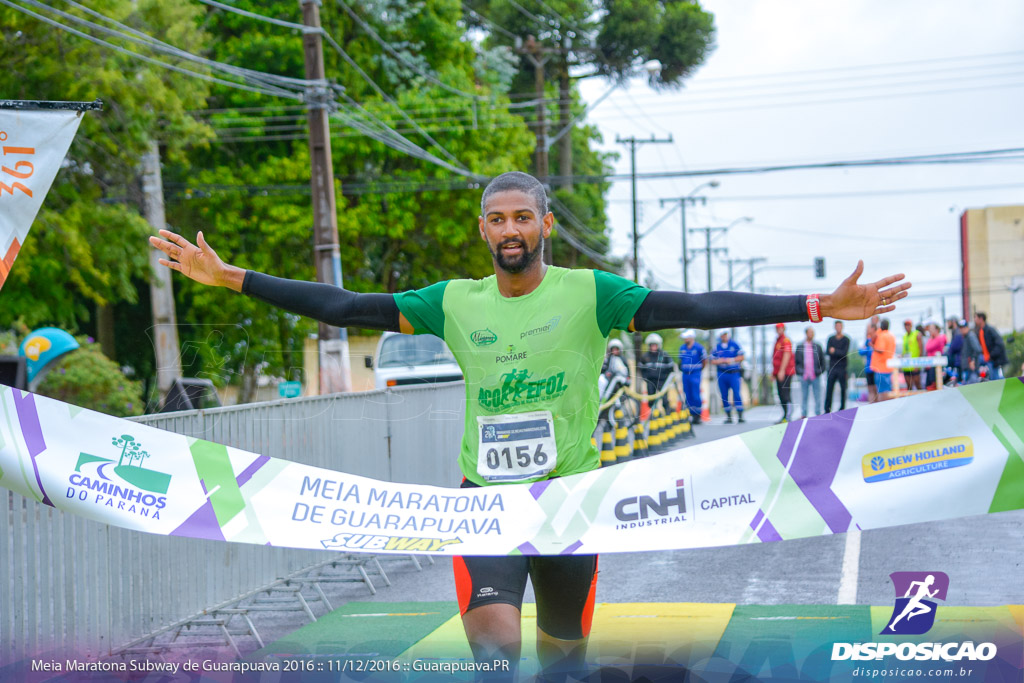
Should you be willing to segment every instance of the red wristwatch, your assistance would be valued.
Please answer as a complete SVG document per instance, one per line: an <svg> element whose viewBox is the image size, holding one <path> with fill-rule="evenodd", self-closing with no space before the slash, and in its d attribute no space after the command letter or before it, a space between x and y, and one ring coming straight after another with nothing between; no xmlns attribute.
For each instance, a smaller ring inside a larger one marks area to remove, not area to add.
<svg viewBox="0 0 1024 683"><path fill-rule="evenodd" d="M807 297L806 304L808 317L811 322L816 323L820 323L823 319L821 314L820 301L820 294L812 294Z"/></svg>

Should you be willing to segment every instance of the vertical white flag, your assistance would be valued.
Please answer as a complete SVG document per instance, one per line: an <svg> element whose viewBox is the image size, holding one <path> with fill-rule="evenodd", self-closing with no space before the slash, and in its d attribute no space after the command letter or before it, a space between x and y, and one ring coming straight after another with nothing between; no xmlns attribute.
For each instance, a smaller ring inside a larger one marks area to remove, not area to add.
<svg viewBox="0 0 1024 683"><path fill-rule="evenodd" d="M6 280L17 254L66 155L83 115L81 111L8 109L0 109L0 289Z"/></svg>

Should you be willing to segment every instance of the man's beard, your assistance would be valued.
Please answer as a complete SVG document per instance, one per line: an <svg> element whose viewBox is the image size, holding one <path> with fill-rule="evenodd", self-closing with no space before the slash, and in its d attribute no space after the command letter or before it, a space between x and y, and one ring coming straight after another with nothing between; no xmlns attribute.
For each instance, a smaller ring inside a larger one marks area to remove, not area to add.
<svg viewBox="0 0 1024 683"><path fill-rule="evenodd" d="M537 260L541 253L543 242L539 242L535 249L530 250L524 240L514 239L508 239L503 241L491 252L499 268L508 273L517 274L526 270ZM505 254L502 248L507 245L518 245L522 248L520 254L511 256Z"/></svg>

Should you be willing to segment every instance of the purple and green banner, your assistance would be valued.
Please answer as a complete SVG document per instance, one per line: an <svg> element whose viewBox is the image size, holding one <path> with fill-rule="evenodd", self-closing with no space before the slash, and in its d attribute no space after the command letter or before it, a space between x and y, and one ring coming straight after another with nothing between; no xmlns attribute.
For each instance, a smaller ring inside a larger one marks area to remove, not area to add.
<svg viewBox="0 0 1024 683"><path fill-rule="evenodd" d="M156 534L341 552L469 554L475 555L604 553L709 547L775 541L1024 509L1024 380L1013 379L962 387L801 420L578 475L528 484L454 489L379 481L273 458L115 418L14 389L0 387L0 485L37 502L112 525Z"/></svg>

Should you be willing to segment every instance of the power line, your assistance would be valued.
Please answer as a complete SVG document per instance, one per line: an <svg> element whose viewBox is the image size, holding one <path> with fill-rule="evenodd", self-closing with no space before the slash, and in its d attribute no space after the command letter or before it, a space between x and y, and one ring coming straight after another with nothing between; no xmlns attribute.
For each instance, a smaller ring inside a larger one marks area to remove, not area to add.
<svg viewBox="0 0 1024 683"><path fill-rule="evenodd" d="M399 53L388 43L381 38L379 34L351 9L351 7L342 0L336 0L337 4L369 35L386 51L409 68L432 83L451 93L476 100L487 100L487 98L476 95L445 84L410 61Z"/></svg>
<svg viewBox="0 0 1024 683"><path fill-rule="evenodd" d="M290 91L264 84L260 87L230 81L206 74L189 70L127 49L73 28L48 17L39 14L25 7L16 4L8 0L0 0L0 3L59 29L85 39L98 45L109 48L150 64L186 75L233 88L270 96L302 100L304 96L298 92Z"/></svg>
<svg viewBox="0 0 1024 683"><path fill-rule="evenodd" d="M227 11L244 16L287 28L300 31L304 33L313 32L318 32L313 28L302 24L290 22L270 17L245 10L221 3L214 0L198 0L198 2Z"/></svg>
<svg viewBox="0 0 1024 683"><path fill-rule="evenodd" d="M481 20L484 23L490 26L507 37L514 40L519 37L496 23L472 8L463 0L461 4L464 10Z"/></svg>
<svg viewBox="0 0 1024 683"><path fill-rule="evenodd" d="M104 27L72 14L63 12L35 0L20 0L39 8L44 8L66 19L71 20L112 36L148 47L153 50L229 73L260 83L290 87L305 88L312 84L308 80L295 78L248 69L204 58L155 38L125 24L82 5L74 0L63 0L68 4L100 20L115 26L117 30Z"/></svg>
<svg viewBox="0 0 1024 683"><path fill-rule="evenodd" d="M333 37L324 30L322 36L335 50L374 90L381 97L387 101L398 111L399 115L407 121L429 142L454 164L466 171L469 169L412 119L401 107L398 102L382 90L373 80L342 48Z"/></svg>

